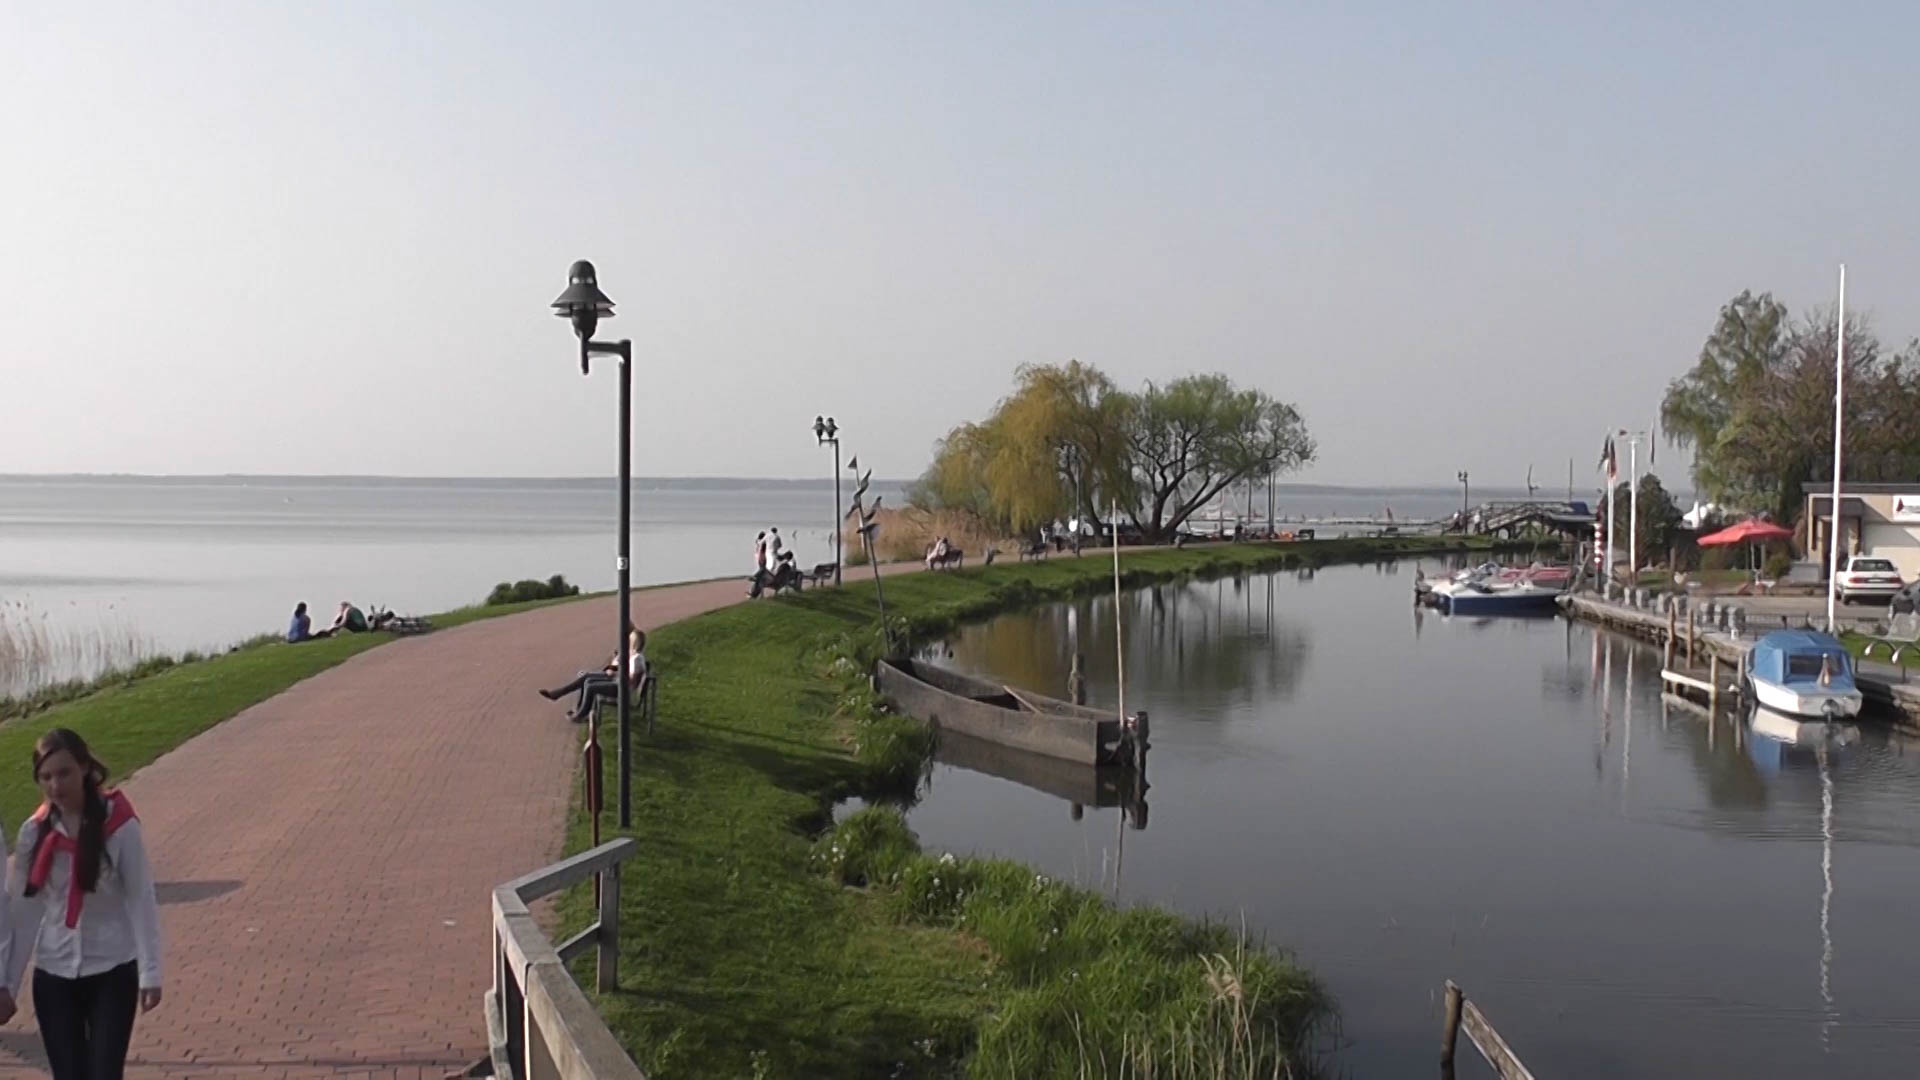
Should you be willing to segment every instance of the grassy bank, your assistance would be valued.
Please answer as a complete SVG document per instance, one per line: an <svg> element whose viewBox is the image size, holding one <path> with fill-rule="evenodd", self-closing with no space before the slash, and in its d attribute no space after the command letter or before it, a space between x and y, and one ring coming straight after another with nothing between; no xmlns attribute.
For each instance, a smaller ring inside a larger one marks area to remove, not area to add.
<svg viewBox="0 0 1920 1080"><path fill-rule="evenodd" d="M621 990L598 999L604 1016L636 1059L655 1076L1305 1076L1333 1014L1317 983L1280 953L1157 911L1117 911L1092 895L998 860L948 860L919 852L897 813L870 809L829 830L835 801L914 783L927 745L919 724L878 712L864 686L864 664L874 648L872 582L726 609L659 629L648 648L662 681L660 728L634 755L637 855L623 871ZM1099 556L888 579L887 607L916 638L998 611L1110 587L1111 565ZM1413 555L1433 542L1409 539L1140 550L1123 555L1123 578L1133 586L1177 577ZM562 910L573 927L590 918L585 890L576 890ZM588 824L576 817L568 845L585 848ZM605 791L617 790L609 754ZM602 827L613 836L611 806Z"/></svg>
<svg viewBox="0 0 1920 1080"><path fill-rule="evenodd" d="M150 660L127 672L115 672L87 683L60 688L58 701L43 698L11 703L18 713L0 724L0 773L22 779L0 787L0 820L14 826L39 803L36 789L26 781L35 740L51 727L68 727L80 733L120 779L209 728L311 676L394 639L394 635L382 632L341 635L291 646L276 637L258 638L228 652L207 657ZM427 617L437 629L523 611L557 601L538 601L519 604L470 607Z"/></svg>

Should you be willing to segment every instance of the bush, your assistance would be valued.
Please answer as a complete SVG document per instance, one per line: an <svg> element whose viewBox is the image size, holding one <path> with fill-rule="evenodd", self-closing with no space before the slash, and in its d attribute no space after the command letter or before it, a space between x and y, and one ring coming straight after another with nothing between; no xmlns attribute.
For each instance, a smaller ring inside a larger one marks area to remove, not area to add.
<svg viewBox="0 0 1920 1080"><path fill-rule="evenodd" d="M1793 561L1790 555L1785 552L1776 552L1768 557L1763 567L1763 577L1769 580L1778 580L1784 577L1790 571Z"/></svg>
<svg viewBox="0 0 1920 1080"><path fill-rule="evenodd" d="M564 598L579 595L579 586L569 584L562 575L556 574L544 582L528 579L512 583L502 582L496 585L486 598L486 607L540 600Z"/></svg>

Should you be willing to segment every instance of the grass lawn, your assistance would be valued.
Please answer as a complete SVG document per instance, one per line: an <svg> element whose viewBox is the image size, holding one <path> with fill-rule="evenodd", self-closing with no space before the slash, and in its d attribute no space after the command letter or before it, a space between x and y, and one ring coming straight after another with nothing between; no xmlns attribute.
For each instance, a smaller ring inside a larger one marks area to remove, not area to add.
<svg viewBox="0 0 1920 1080"><path fill-rule="evenodd" d="M167 666L125 681L114 680L85 696L8 720L0 729L0 771L21 779L28 775L34 741L52 727L67 727L79 732L119 780L205 730L315 674L395 638L389 633L345 634L292 646L276 640L251 643L231 652ZM15 828L39 803L38 790L29 782L13 782L0 787L0 820ZM439 629L578 598L567 598L488 607L476 606L427 617Z"/></svg>
<svg viewBox="0 0 1920 1080"><path fill-rule="evenodd" d="M828 832L833 805L899 777L899 750L910 751L909 784L925 760L910 734L917 722L876 714L856 652L875 641L873 581L849 575L848 587L723 609L659 629L648 651L661 680L659 729L638 739L633 783L638 854L623 868L620 990L597 998L604 1017L641 1066L655 1077L814 1076L1103 1076L1131 1053L1154 1065L1153 1077L1213 1076L1224 1059L1178 1048L1176 1037L1220 1044L1228 1027L1250 1029L1230 1076L1267 1076L1323 1033L1332 1009L1310 976L1256 943L1243 956L1232 934L1152 911L1117 912L1093 895L1041 879L1011 863L921 855L893 811L866 810ZM964 619L1110 585L1111 563L1091 557L890 578L884 584L887 609L923 640ZM1122 553L1129 585L1172 576L1410 555L1434 542L1405 539L1228 545ZM563 920L574 929L590 920L590 888L577 888L563 904ZM604 839L614 835L615 754L606 755ZM570 851L588 846L588 821L577 813L568 837ZM591 959L582 959L574 974L591 987Z"/></svg>

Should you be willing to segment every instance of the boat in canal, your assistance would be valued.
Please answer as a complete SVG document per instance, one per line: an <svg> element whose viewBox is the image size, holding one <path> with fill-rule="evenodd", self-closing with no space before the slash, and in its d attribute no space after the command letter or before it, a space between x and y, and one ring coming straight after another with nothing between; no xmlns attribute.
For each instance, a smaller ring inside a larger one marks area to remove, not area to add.
<svg viewBox="0 0 1920 1080"><path fill-rule="evenodd" d="M1112 713L1073 704L913 659L890 659L879 662L876 675L882 697L893 707L933 725L944 734L950 731L1016 749L1089 765L1135 764L1145 756L1146 736L1138 722L1126 726Z"/></svg>
<svg viewBox="0 0 1920 1080"><path fill-rule="evenodd" d="M1415 602L1435 607L1449 614L1552 614L1558 597L1571 581L1571 570L1567 567L1535 564L1527 567L1505 567L1490 562L1458 572L1445 580L1436 582L1419 575L1415 582Z"/></svg>
<svg viewBox="0 0 1920 1080"><path fill-rule="evenodd" d="M1830 720L1858 716L1864 697L1855 683L1853 659L1839 640L1828 634L1810 630L1779 630L1766 634L1751 647L1748 657L1748 688L1757 703L1772 712L1801 719Z"/></svg>

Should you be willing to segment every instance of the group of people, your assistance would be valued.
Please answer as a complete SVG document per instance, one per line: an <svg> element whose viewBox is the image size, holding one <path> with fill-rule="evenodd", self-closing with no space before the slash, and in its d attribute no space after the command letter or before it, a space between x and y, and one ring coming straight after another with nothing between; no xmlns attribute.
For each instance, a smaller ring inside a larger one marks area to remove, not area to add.
<svg viewBox="0 0 1920 1080"><path fill-rule="evenodd" d="M952 550L952 546L947 536L941 535L930 544L926 553L925 559L927 567L931 570L945 563L949 557Z"/></svg>
<svg viewBox="0 0 1920 1080"><path fill-rule="evenodd" d="M797 587L801 577L792 552L786 549L777 526L758 533L754 546L754 570L748 595L753 599L770 589L776 592L783 588Z"/></svg>
<svg viewBox="0 0 1920 1080"><path fill-rule="evenodd" d="M313 630L306 602L298 602L294 611L286 635L286 642L293 643L329 638L340 632L357 633L380 629L382 622L391 616L391 612L376 611L371 621L361 609L347 601L341 601L335 619L329 627L317 631Z"/></svg>
<svg viewBox="0 0 1920 1080"><path fill-rule="evenodd" d="M569 695L576 695L567 717L575 723L585 722L602 701L618 701L620 658L616 653L599 669L579 672L576 678L558 687L537 691L546 699L556 701ZM628 678L630 694L637 695L645 684L650 669L645 654L646 634L630 623L628 627Z"/></svg>
<svg viewBox="0 0 1920 1080"><path fill-rule="evenodd" d="M157 1007L163 999L160 924L155 886L137 814L123 792L106 787L108 772L78 733L56 728L38 739L32 759L34 777L44 801L20 828L0 901L0 1024L13 1018L30 957L33 962L30 991L43 1048L54 1080L107 1080L122 1077L136 1015Z"/></svg>

